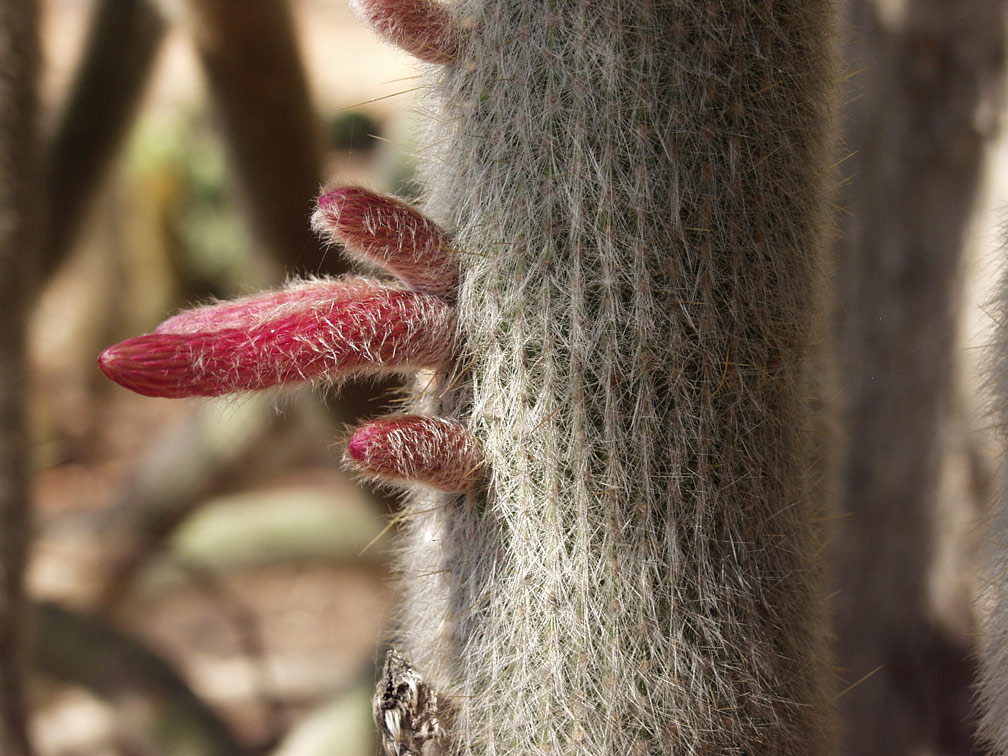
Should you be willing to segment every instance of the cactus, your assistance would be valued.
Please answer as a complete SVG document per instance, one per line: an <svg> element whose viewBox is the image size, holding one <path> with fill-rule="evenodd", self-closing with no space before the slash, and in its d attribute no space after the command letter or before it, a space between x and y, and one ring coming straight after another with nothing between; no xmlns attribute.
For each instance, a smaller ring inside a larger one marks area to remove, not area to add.
<svg viewBox="0 0 1008 756"><path fill-rule="evenodd" d="M405 510L399 565L403 598L396 653L390 654L374 705L388 754L816 754L831 748L816 527L807 358L817 331L828 182L832 4L823 0L691 0L602 3L591 0L465 0L447 7L428 0L356 0L356 12L381 34L427 62L432 125L423 157L429 190L426 216L364 189L340 190L322 197L314 226L401 279L385 293L419 303L417 309L382 312L401 319L403 345L366 362L345 357L388 343L377 328L344 328L338 318L312 316L308 349L297 332L298 352L234 345L234 330L286 328L289 295L279 292L234 307L223 303L145 338L144 349L200 341L160 362L120 347L102 362L110 377L170 395L199 392L209 380L224 390L258 388L295 377L397 366L426 368L415 409L420 415L382 420L358 430L349 443L348 460L369 475L418 485ZM413 360L408 345L423 339L452 351L454 362ZM458 335L427 331L433 311L450 314Z"/></svg>
<svg viewBox="0 0 1008 756"><path fill-rule="evenodd" d="M463 341L462 378L446 399L445 411L467 423L485 451L488 486L463 498L418 499L401 558L405 596L399 648L439 696L449 753L741 753L808 754L829 750L822 642L807 461L806 350L816 323L827 155L830 7L825 2L586 2L467 0L452 8L462 40L451 62L430 73L431 110L436 114L425 158L430 194L426 209L454 233L463 264L458 310ZM387 2L360 3L365 18L395 12Z"/></svg>

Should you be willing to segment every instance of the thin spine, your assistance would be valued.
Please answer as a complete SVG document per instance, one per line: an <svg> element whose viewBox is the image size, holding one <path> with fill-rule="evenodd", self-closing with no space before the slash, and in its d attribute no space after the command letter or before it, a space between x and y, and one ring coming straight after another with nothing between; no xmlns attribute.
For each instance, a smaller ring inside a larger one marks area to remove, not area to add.
<svg viewBox="0 0 1008 756"><path fill-rule="evenodd" d="M289 281L282 289L256 293L252 295L231 300L215 301L183 311L165 320L155 328L155 333L189 334L219 330L226 328L247 328L263 324L273 319L314 307L319 308L369 295L382 290L383 285L371 279L360 277L341 277Z"/></svg>

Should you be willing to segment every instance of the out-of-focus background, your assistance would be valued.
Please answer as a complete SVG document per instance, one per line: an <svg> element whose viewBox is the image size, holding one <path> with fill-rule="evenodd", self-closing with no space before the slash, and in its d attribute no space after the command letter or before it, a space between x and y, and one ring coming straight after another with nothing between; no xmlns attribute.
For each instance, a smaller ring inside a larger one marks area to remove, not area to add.
<svg viewBox="0 0 1008 756"><path fill-rule="evenodd" d="M357 756L376 752L369 704L392 604L387 556L396 500L360 489L339 470L346 423L397 401L393 385L352 387L340 396L297 390L216 401L148 399L124 391L101 377L94 360L104 346L151 329L169 314L200 301L252 292L294 275L342 272L343 261L311 236L306 221L322 184L354 182L409 197L419 194L411 154L424 117L414 99L421 84L415 62L362 29L339 0L40 0L42 229L27 312L32 535L27 564L30 732L39 756L126 756L272 754L279 756ZM1008 196L1008 142L1003 135L1006 0L847 0L843 4L841 107L830 338L838 356L822 373L834 472L824 472L822 490L836 495L830 568L838 645L836 699L843 753L885 756L983 753L973 734L971 682L983 600L978 568L998 461L986 414L983 367L992 324L988 306L1004 263L999 216Z"/></svg>
<svg viewBox="0 0 1008 756"><path fill-rule="evenodd" d="M338 253L313 242L306 222L322 182L355 182L409 196L413 169L409 150L418 117L412 106L418 70L406 54L381 43L355 21L342 0L306 0L250 3L45 0L41 3L43 120L51 140L67 127L67 105L84 91L97 109L130 111L129 103L108 103L134 86L139 100L134 114L103 121L101 112L65 153L67 181L92 145L120 128L123 136L85 188L50 189L50 195L74 204L78 230L59 242L31 315L29 340L35 528L28 578L32 599L54 603L34 621L43 673L33 677L31 729L40 755L224 754L230 738L250 753L359 755L375 752L369 704L390 601L385 554L391 502L365 494L339 470L345 423L357 409L307 389L215 401L172 401L138 397L106 381L96 369L95 355L113 342L150 330L167 315L193 303L272 287L288 276L329 272L340 262ZM87 92L80 78L85 54L105 55L115 67L149 67L148 81L112 82L121 92ZM96 50L85 49L98 13L119 29ZM191 693L176 690L158 665L164 665L191 687ZM394 387L378 387L379 400L394 401ZM199 705L212 709L220 723L204 722ZM55 206L49 223L61 224L63 211Z"/></svg>

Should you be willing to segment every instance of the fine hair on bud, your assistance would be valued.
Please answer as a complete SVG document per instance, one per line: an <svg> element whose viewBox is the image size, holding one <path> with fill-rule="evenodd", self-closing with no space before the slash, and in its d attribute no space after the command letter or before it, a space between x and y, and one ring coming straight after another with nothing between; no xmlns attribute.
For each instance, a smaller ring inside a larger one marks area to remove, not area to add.
<svg viewBox="0 0 1008 756"><path fill-rule="evenodd" d="M350 0L350 4L356 15L386 41L399 47L423 61L436 64L448 64L456 61L463 34L462 26L456 23L446 6L437 0Z"/></svg>
<svg viewBox="0 0 1008 756"><path fill-rule="evenodd" d="M365 279L316 280L229 303L216 304L183 313L163 323L154 333L129 339L102 352L98 365L110 379L140 394L162 397L217 396L234 392L263 389L308 380L336 381L351 374L368 375L441 367L451 360L455 352L456 324L454 309L440 297L385 286Z"/></svg>
<svg viewBox="0 0 1008 756"><path fill-rule="evenodd" d="M349 466L360 473L381 482L419 483L450 493L463 493L478 480L483 460L479 444L462 424L442 418L415 416L403 416L377 420L364 425L354 432L348 444L346 460Z"/></svg>
<svg viewBox="0 0 1008 756"><path fill-rule="evenodd" d="M321 236L344 244L349 255L370 264L380 266L413 289L454 299L458 284L458 259L448 234L433 222L399 199L355 187L346 187L325 193L318 199L318 206L312 217L313 228Z"/></svg>

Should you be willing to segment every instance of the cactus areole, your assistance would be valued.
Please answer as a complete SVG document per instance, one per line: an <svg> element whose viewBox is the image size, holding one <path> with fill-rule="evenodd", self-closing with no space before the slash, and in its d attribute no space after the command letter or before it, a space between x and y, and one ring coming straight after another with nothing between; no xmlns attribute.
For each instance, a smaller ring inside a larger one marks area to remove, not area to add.
<svg viewBox="0 0 1008 756"><path fill-rule="evenodd" d="M354 432L346 461L372 478L411 485L397 559L403 597L395 640L374 703L385 753L621 756L628 754L818 754L831 750L816 552L821 548L812 498L808 352L817 328L829 159L832 7L826 0L466 0L444 5L428 0L355 0L355 11L382 36L424 60L430 126L421 158L428 193L423 214L390 197L351 187L322 196L314 227L400 280L310 282L234 304L219 304L176 317L154 334L115 347L101 359L108 375L140 391L162 395L207 394L356 372L423 369L413 415L377 420Z"/></svg>

